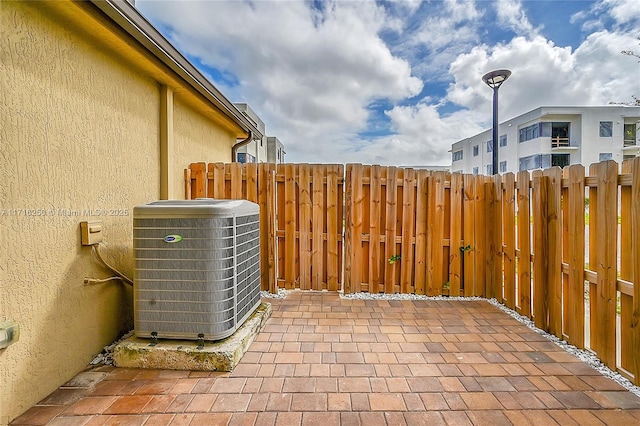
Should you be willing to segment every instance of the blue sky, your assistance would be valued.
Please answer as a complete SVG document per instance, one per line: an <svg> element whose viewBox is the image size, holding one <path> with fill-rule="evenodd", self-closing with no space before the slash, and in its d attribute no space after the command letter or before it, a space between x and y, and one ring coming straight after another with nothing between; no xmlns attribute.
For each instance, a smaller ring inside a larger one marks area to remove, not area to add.
<svg viewBox="0 0 640 426"><path fill-rule="evenodd" d="M491 91L481 80L483 73L504 67L514 72L500 90L500 119L508 119L543 105L597 105L632 101L631 95L640 96L640 63L620 53L621 49L640 52L640 1L636 0L528 0L473 0L331 1L261 0L245 1L136 1L137 8L232 101L248 103L266 124L267 134L278 137L285 145L287 162L330 163L358 162L368 164L418 166L450 164L450 144L491 127Z"/></svg>

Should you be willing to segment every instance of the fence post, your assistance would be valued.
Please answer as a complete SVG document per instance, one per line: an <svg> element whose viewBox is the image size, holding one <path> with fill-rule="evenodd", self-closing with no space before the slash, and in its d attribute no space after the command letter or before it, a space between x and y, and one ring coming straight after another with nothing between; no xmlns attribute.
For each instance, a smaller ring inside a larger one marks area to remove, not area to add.
<svg viewBox="0 0 640 426"><path fill-rule="evenodd" d="M630 352L635 355L633 359L633 364L634 384L640 386L640 352L640 158L635 158L631 166L632 177L631 196L632 203L631 210L631 225L632 233L631 237L632 245L632 260L633 269L632 273L633 281L633 294L631 328L631 345Z"/></svg>

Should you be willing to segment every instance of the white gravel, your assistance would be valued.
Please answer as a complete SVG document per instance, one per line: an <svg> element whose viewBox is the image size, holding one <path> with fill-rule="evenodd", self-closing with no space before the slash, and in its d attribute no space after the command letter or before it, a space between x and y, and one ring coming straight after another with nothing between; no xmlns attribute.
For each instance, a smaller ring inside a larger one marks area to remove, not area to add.
<svg viewBox="0 0 640 426"><path fill-rule="evenodd" d="M133 330L127 333L120 338L109 345L104 347L102 351L89 363L92 365L109 365L113 366L114 364L112 356L114 348L118 344L122 341L132 336L134 332Z"/></svg>
<svg viewBox="0 0 640 426"><path fill-rule="evenodd" d="M268 291L261 291L261 296L262 298L273 299L284 299L286 296L288 292L287 290L280 288L276 294L273 293L269 293Z"/></svg>

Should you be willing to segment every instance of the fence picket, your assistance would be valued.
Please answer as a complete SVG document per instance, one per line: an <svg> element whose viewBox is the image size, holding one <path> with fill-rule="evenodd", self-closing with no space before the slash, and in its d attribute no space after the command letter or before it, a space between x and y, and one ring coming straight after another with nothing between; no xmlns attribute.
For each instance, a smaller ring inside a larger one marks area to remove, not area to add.
<svg viewBox="0 0 640 426"><path fill-rule="evenodd" d="M429 196L428 214L429 220L428 224L427 243L427 295L432 296L437 294L441 294L442 287L445 282L443 271L443 264L444 260L443 247L445 215L445 173L438 171L431 175L428 182L430 197Z"/></svg>
<svg viewBox="0 0 640 426"><path fill-rule="evenodd" d="M475 203L476 199L475 190L475 184L476 178L472 175L464 175L463 200L463 209L464 213L463 222L463 249L464 296L475 296L477 293L476 260L476 245L475 234L476 230L475 217Z"/></svg>
<svg viewBox="0 0 640 426"><path fill-rule="evenodd" d="M548 293L549 321L549 332L560 338L562 337L562 263L561 196L562 170L558 167L554 167L543 171L543 175L548 177L547 185L547 231L546 250L548 258L546 262L547 284Z"/></svg>
<svg viewBox="0 0 640 426"><path fill-rule="evenodd" d="M450 207L450 230L449 265L449 294L452 296L461 296L463 282L462 259L463 253L460 249L463 242L462 234L463 230L463 190L464 176L458 172L451 175L450 196L451 200Z"/></svg>
<svg viewBox="0 0 640 426"><path fill-rule="evenodd" d="M368 264L369 268L368 274L369 284L369 291L372 293L377 293L384 290L383 283L380 272L380 268L381 244L380 240L381 232L381 193L382 189L381 180L381 167L378 165L373 165L370 169L369 196L370 201L369 216L369 260Z"/></svg>
<svg viewBox="0 0 640 426"><path fill-rule="evenodd" d="M503 303L511 309L515 309L516 305L516 254L515 243L516 237L515 214L515 206L516 202L515 191L515 175L512 173L506 173L503 177L503 183L504 187L503 196L503 220L504 250L503 260L504 266L504 282Z"/></svg>
<svg viewBox="0 0 640 426"><path fill-rule="evenodd" d="M299 227L299 249L300 253L299 258L300 270L299 283L300 289L305 290L311 289L312 276L311 275L312 262L311 231L313 227L312 214L312 198L309 165L305 164L299 164L299 176L298 180L299 194L298 206L300 220Z"/></svg>
<svg viewBox="0 0 640 426"><path fill-rule="evenodd" d="M190 164L192 181L191 190L191 199L200 198L206 196L206 182L207 178L206 167L206 163L194 163Z"/></svg>
<svg viewBox="0 0 640 426"><path fill-rule="evenodd" d="M533 249L534 253L533 272L533 312L535 326L543 330L549 331L549 296L548 272L549 248L547 244L548 236L548 219L549 177L543 176L541 171L535 171L533 174Z"/></svg>
<svg viewBox="0 0 640 426"><path fill-rule="evenodd" d="M597 274L597 310L599 325L598 330L597 347L592 346L600 358L609 368L616 369L616 319L617 285L617 209L618 204L617 185L618 165L613 161L607 161L597 165L598 170L597 183L598 187L597 198L597 241L596 252L597 262L594 266Z"/></svg>
<svg viewBox="0 0 640 426"><path fill-rule="evenodd" d="M413 169L404 169L402 204L402 225L401 230L402 234L401 245L401 275L400 279L401 285L399 290L403 293L413 293L414 286L413 281L414 249L414 245L413 241L415 228L415 173Z"/></svg>
<svg viewBox="0 0 640 426"><path fill-rule="evenodd" d="M386 262L385 263L385 293L391 294L395 293L396 271L395 259L398 254L396 251L396 245L397 205L397 188L398 170L395 166L387 168L386 191L386 213L385 236L385 250L384 250Z"/></svg>
<svg viewBox="0 0 640 426"><path fill-rule="evenodd" d="M225 171L225 163L210 163L208 166L208 178L207 197L211 198L215 198L222 199L226 198L225 184L226 180Z"/></svg>
<svg viewBox="0 0 640 426"><path fill-rule="evenodd" d="M480 225L475 228L475 239L476 281L476 292L474 296L486 297L486 264L487 260L486 245L486 213L487 215L485 176L475 176L475 217L474 222Z"/></svg>
<svg viewBox="0 0 640 426"><path fill-rule="evenodd" d="M314 165L310 168L312 183L312 282L312 288L315 290L322 290L324 280L324 220L326 214L324 210L324 196L323 171L324 167L320 165Z"/></svg>
<svg viewBox="0 0 640 426"><path fill-rule="evenodd" d="M632 243L631 252L631 261L633 268L631 275L634 281L633 288L633 300L631 310L632 312L630 324L631 331L630 353L634 354L633 361L631 366L635 385L640 385L640 350L640 158L635 158L632 163L631 168L632 175L631 192L631 239Z"/></svg>
<svg viewBox="0 0 640 426"><path fill-rule="evenodd" d="M342 235L342 215L338 213L338 204L342 205L342 193L339 186L339 181L343 174L343 169L341 165L329 165L327 168L327 231L327 284L328 290L333 291L339 290L340 276L340 266L339 261L341 257L338 242Z"/></svg>
<svg viewBox="0 0 640 426"><path fill-rule="evenodd" d="M518 297L517 302L519 310L521 314L530 318L532 317L532 311L531 306L532 300L531 277L531 217L530 194L530 175L528 171L520 171L517 177L517 198L518 202L517 225L517 241L519 254L517 258L518 282Z"/></svg>
<svg viewBox="0 0 640 426"><path fill-rule="evenodd" d="M567 249L565 253L568 258L569 271L568 276L568 290L566 294L567 303L565 312L569 343L579 348L584 348L584 280L585 258L585 185L584 180L586 171L582 165L573 165L568 168L569 185L567 194L568 202L564 200L567 210L567 239Z"/></svg>
<svg viewBox="0 0 640 426"><path fill-rule="evenodd" d="M284 164L284 176L285 180L284 191L284 202L285 206L284 211L285 241L284 270L285 288L291 289L296 287L296 265L298 257L296 239L297 217L296 206L297 202L296 179L296 172L297 166L293 164Z"/></svg>
<svg viewBox="0 0 640 426"><path fill-rule="evenodd" d="M426 286L426 281L427 231L428 179L430 172L423 170L418 170L416 176L416 230L415 253L415 270L414 287L416 294L425 294Z"/></svg>

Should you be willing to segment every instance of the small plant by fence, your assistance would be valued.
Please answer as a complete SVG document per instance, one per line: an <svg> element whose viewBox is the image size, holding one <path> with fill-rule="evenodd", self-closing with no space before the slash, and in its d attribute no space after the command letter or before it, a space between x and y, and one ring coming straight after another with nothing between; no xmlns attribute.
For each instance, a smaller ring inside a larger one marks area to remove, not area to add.
<svg viewBox="0 0 640 426"><path fill-rule="evenodd" d="M244 198L261 204L262 288L274 292L278 287L351 292L404 293L492 297L533 320L537 326L578 347L592 349L607 366L640 383L640 185L640 159L623 162L621 175L613 160L590 166L588 178L582 165L489 177L355 164L342 165L270 164L193 164L185 172L185 198L206 196L217 198ZM590 203L586 207L585 192Z"/></svg>

